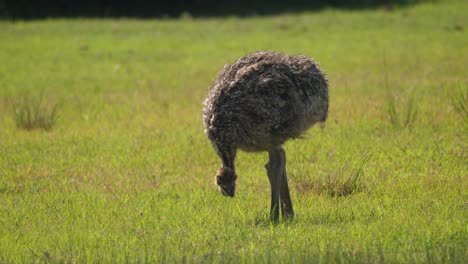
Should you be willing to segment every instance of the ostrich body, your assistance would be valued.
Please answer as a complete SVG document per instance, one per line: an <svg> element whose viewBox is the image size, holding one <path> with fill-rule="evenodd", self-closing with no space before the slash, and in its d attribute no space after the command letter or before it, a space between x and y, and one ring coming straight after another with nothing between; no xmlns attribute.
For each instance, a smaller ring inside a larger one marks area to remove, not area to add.
<svg viewBox="0 0 468 264"><path fill-rule="evenodd" d="M237 177L235 170L235 157L238 149L250 152L269 151L269 161L265 166L271 187L271 202L270 219L278 222L280 206L283 218L292 219L294 214L288 186L285 166L286 162L285 155L282 144L290 138L297 138L315 123L325 121L328 114L328 84L326 76L314 61L304 56L293 56L272 52L255 52L242 57L233 64L225 66L218 75L204 103L203 116L205 131L222 163L222 167L218 170L215 178L220 191L223 195L233 197L235 192L235 181Z"/></svg>

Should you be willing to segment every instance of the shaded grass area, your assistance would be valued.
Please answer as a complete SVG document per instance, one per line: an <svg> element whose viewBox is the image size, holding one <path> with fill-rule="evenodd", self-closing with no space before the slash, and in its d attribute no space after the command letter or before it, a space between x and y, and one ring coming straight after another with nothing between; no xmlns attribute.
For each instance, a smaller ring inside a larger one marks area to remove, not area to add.
<svg viewBox="0 0 468 264"><path fill-rule="evenodd" d="M414 262L463 263L467 256L467 148L466 119L463 114L464 92L467 82L468 39L464 31L454 30L455 26L466 26L466 2L443 2L387 11L350 11L326 10L322 12L243 19L236 18L152 21L118 20L54 20L39 22L0 22L0 125L0 262L335 262L339 263ZM218 70L226 63L253 50L274 50L315 57L328 74L330 81L331 106L329 119L324 129L312 128L304 138L286 143L287 166L296 214L295 221L272 225L268 222L269 186L264 166L268 155L239 153L237 195L231 200L219 195L213 181L219 161L204 135L201 119L201 103ZM39 91L52 103L61 101L58 118L50 131L18 128L15 121L15 102ZM391 121L392 113L398 120L398 127Z"/></svg>
<svg viewBox="0 0 468 264"><path fill-rule="evenodd" d="M67 2L62 2L60 5L53 1L42 1L40 4L33 1L7 1L0 6L0 18L17 19L36 19L66 17L70 18L83 17L102 17L113 18L127 17L138 18L157 18L180 17L184 18L201 17L238 16L276 15L286 12L307 12L320 10L326 8L359 9L382 8L380 9L391 11L396 7L411 5L426 2L431 2L431 0L357 0L353 1L345 0L318 0L314 1L298 0L291 0L286 3L281 1L274 1L266 2L262 0L238 1L219 0L177 1L168 2L160 1L147 1L141 0L131 4L124 2L115 2L111 4L104 2L83 2L79 3Z"/></svg>

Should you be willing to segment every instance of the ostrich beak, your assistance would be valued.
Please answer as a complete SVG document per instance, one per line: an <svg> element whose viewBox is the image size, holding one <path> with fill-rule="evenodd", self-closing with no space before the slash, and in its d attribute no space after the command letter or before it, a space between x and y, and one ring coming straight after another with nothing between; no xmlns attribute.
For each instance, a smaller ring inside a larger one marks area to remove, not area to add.
<svg viewBox="0 0 468 264"><path fill-rule="evenodd" d="M235 173L232 169L226 167L222 167L224 168L219 169L215 178L216 181L215 181L219 188L219 191L225 196L227 196L234 197L235 191L235 185L236 187L235 181L237 177Z"/></svg>
<svg viewBox="0 0 468 264"><path fill-rule="evenodd" d="M219 191L225 196L234 197L235 191L235 184L231 184L227 185L219 186Z"/></svg>

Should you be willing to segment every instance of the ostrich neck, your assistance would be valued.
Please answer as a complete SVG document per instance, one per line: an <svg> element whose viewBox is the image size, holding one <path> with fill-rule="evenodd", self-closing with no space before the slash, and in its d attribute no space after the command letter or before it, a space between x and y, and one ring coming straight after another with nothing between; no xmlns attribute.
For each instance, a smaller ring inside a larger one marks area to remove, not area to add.
<svg viewBox="0 0 468 264"><path fill-rule="evenodd" d="M226 151L222 151L219 156L221 157L223 167L226 167L232 169L234 172L235 170L235 166L234 159L235 161L236 151L234 150L224 150Z"/></svg>

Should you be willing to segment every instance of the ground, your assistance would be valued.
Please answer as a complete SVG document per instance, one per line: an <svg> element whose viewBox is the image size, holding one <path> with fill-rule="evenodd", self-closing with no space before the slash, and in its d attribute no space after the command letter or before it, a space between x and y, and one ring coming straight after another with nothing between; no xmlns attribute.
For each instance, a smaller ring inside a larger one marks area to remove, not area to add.
<svg viewBox="0 0 468 264"><path fill-rule="evenodd" d="M364 262L419 263L423 262L462 263L467 259L468 180L466 107L468 46L467 1L442 1L391 9L353 10L329 9L264 17L145 20L117 19L57 19L38 21L0 22L0 176L0 262L183 262ZM296 216L294 221L272 225L268 220L270 198L268 180L263 166L267 161L267 154L240 153L237 159L238 173L236 197L232 199L219 194L213 180L220 162L205 136L201 119L202 102L216 75L223 65L255 50L272 50L294 54L304 54L316 59L328 75L330 83L330 114L325 128L313 127L303 139L286 143L287 169ZM24 129L18 113L28 107L47 116L55 105L57 117L50 130Z"/></svg>

